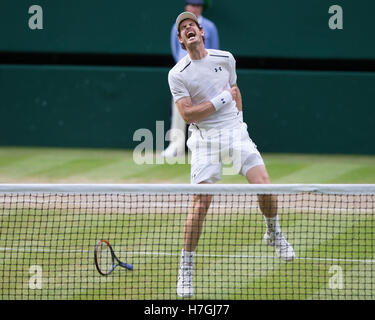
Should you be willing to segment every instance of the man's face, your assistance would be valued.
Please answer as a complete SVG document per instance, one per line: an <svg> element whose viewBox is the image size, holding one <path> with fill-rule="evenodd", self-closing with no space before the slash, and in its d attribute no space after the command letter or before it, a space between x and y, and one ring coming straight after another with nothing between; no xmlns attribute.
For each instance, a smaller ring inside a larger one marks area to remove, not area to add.
<svg viewBox="0 0 375 320"><path fill-rule="evenodd" d="M185 11L191 12L192 13L197 17L201 16L203 11L203 6L201 5L191 4L187 4L185 7Z"/></svg>
<svg viewBox="0 0 375 320"><path fill-rule="evenodd" d="M201 31L195 21L190 19L185 19L187 20L182 21L179 27L180 33L178 39L179 37L179 42L184 44L186 48L187 47L190 47L201 42L204 35L204 32L202 28Z"/></svg>

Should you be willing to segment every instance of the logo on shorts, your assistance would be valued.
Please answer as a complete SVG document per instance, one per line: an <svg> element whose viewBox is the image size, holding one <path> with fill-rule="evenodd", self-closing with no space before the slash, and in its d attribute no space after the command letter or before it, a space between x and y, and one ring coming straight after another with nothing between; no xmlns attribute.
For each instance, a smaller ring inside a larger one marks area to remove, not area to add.
<svg viewBox="0 0 375 320"><path fill-rule="evenodd" d="M222 67L220 66L216 68L214 68L216 73L220 71L222 71Z"/></svg>

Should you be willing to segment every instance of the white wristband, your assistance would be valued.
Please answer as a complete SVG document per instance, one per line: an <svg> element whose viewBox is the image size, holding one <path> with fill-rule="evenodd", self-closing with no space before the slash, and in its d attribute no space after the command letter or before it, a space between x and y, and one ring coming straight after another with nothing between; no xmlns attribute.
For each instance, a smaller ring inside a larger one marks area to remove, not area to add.
<svg viewBox="0 0 375 320"><path fill-rule="evenodd" d="M231 93L228 91L226 90L214 98L210 100L217 112L220 108L221 108L229 103L231 103L233 100Z"/></svg>

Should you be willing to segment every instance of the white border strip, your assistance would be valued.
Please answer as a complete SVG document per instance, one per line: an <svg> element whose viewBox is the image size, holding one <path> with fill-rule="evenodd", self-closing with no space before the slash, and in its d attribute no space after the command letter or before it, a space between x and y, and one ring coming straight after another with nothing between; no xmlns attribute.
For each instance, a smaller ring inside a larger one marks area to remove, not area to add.
<svg viewBox="0 0 375 320"><path fill-rule="evenodd" d="M250 194L263 193L272 194L295 193L301 193L305 192L327 194L354 194L375 195L375 184L266 184L262 185L256 184L220 184L210 185L206 184L202 185L182 184L0 184L0 193L6 194L13 193L23 194L32 193L63 193L72 194L76 193L83 194L115 194L119 193L132 194L195 194L199 193L212 194Z"/></svg>

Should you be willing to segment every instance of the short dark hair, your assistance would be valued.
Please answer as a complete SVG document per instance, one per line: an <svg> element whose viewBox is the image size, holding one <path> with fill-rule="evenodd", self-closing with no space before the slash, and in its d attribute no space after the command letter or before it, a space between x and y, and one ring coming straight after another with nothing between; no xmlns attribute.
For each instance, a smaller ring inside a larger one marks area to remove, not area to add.
<svg viewBox="0 0 375 320"><path fill-rule="evenodd" d="M194 21L198 27L200 31L201 30L204 28L201 26L201 25ZM180 43L182 49L186 50L186 48L184 44L182 43ZM180 26L178 26L178 34L179 38L181 36L180 33ZM203 37L203 41L205 44L205 38L203 35L202 39Z"/></svg>

